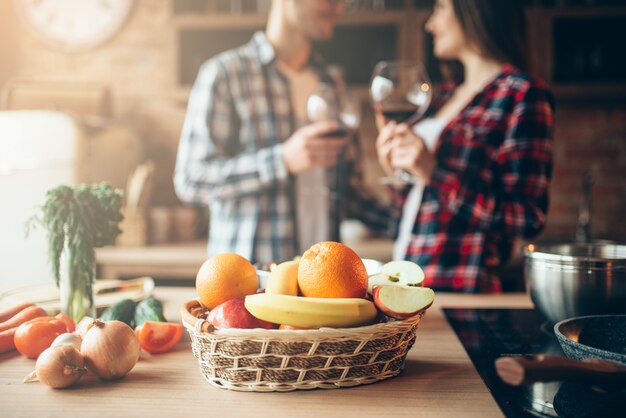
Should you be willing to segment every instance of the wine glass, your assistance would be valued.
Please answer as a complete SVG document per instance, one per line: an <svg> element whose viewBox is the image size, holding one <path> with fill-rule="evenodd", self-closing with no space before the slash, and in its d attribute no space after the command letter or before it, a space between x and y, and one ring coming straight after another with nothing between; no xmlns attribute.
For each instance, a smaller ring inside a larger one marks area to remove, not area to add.
<svg viewBox="0 0 626 418"><path fill-rule="evenodd" d="M385 124L391 121L413 125L423 116L430 104L432 97L432 89L430 80L427 73L422 65L404 61L381 61L375 66L370 85L370 92L374 105L375 110L381 115ZM385 184L397 184L414 183L413 177L399 168L392 177L383 177L380 181Z"/></svg>
<svg viewBox="0 0 626 418"><path fill-rule="evenodd" d="M340 98L341 103L340 108L339 118L342 124L348 129L349 133L353 133L357 131L361 123L362 109L362 104L360 96L355 91L345 91Z"/></svg>
<svg viewBox="0 0 626 418"><path fill-rule="evenodd" d="M318 91L311 95L307 101L307 115L310 122L316 122L330 120L335 120L342 124L340 128L325 135L327 137L346 136L356 131L360 125L361 117L361 102L359 97L356 93L349 91L340 92L331 85L326 83L321 83Z"/></svg>
<svg viewBox="0 0 626 418"><path fill-rule="evenodd" d="M361 121L362 104L359 96L354 92L336 89L332 85L325 83L321 83L317 91L310 96L307 101L307 115L310 122L316 122L330 120L337 120L341 126L337 129L324 135L325 138L340 137L344 137L355 133L359 128ZM343 152L339 157L337 167L327 174L332 176L330 183L337 187L338 174L343 156ZM338 198L337 194L325 187L324 189L318 192L328 196L332 199Z"/></svg>

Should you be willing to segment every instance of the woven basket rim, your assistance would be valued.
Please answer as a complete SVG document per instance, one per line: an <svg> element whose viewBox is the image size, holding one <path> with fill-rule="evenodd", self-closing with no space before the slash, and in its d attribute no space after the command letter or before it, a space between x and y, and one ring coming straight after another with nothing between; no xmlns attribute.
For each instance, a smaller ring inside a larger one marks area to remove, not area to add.
<svg viewBox="0 0 626 418"><path fill-rule="evenodd" d="M191 349L199 363L201 375L212 385L224 389L251 392L283 392L295 390L322 389L335 389L373 383L399 375L404 366L406 355L415 342L418 325L425 311L403 320L393 320L360 327L348 328L325 328L306 330L248 329L217 329L210 325L204 317L207 310L197 298L185 302L181 308L182 321L191 338Z"/></svg>
<svg viewBox="0 0 626 418"><path fill-rule="evenodd" d="M345 328L336 328L324 327L316 329L294 330L287 330L256 328L252 329L232 328L224 328L220 329L216 328L209 332L200 331L200 326L202 322L208 322L204 319L200 319L196 325L191 325L183 316L182 323L185 328L201 335L211 336L234 337L267 338L273 338L280 337L286 340L299 341L306 341L307 337L315 339L322 337L331 337L335 338L344 337L348 339L363 335L365 333L372 334L371 338L375 338L379 334L387 334L391 328L409 326L420 321L426 311L420 311L416 315L400 320L391 320L364 326ZM186 310L190 315L191 313L186 307L188 303L194 301L201 305L198 298L194 298L187 301L183 304L182 309Z"/></svg>

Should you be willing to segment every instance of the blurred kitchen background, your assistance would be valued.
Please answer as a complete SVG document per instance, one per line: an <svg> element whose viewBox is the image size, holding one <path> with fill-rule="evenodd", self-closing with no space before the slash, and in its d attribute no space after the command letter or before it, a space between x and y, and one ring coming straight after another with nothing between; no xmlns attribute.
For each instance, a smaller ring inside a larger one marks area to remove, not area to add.
<svg viewBox="0 0 626 418"><path fill-rule="evenodd" d="M0 289L50 280L43 232L37 231L25 240L23 223L43 201L46 190L59 184L106 180L134 194L118 245L98 251L98 277L115 278L148 274L165 281L192 280L204 257L208 213L180 205L174 193L171 179L178 140L190 88L201 62L220 51L245 43L254 31L263 29L269 0L1 0L0 5L0 235ZM557 99L556 147L549 220L541 241L574 241L579 230L588 230L592 239L626 241L626 53L626 2L622 0L528 0L527 9L531 72L549 81ZM381 175L374 149L375 130L366 87L375 62L384 59L413 59L425 61L433 79L441 79L423 26L431 11L432 0L348 0L333 42L317 46L329 62L341 67L350 86L363 95L365 114L361 132L368 180L384 200L387 191L375 180ZM387 261L391 255L391 241L372 236L357 224L347 222L343 229L346 241L363 256ZM517 257L509 268L510 289L521 287L521 260ZM590 223L585 208L591 204Z"/></svg>

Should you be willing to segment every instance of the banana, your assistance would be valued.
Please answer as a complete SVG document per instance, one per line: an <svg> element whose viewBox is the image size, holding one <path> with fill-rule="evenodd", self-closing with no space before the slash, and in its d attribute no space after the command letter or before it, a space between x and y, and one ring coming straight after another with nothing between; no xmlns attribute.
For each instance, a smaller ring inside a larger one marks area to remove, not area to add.
<svg viewBox="0 0 626 418"><path fill-rule="evenodd" d="M315 298L263 293L245 296L245 307L252 315L260 319L274 323L288 325L301 328L312 328L329 327L340 328L361 326L371 324L377 315L377 310L374 304L369 300L357 298Z"/></svg>
<svg viewBox="0 0 626 418"><path fill-rule="evenodd" d="M299 260L294 260L281 263L275 267L275 269L270 274L266 286L265 292L269 294L279 294L297 296L298 294L298 272Z"/></svg>

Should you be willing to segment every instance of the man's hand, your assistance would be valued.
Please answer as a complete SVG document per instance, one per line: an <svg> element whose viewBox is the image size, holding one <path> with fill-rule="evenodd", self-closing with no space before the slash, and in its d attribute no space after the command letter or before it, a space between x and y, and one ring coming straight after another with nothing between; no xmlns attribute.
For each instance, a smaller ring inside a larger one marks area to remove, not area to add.
<svg viewBox="0 0 626 418"><path fill-rule="evenodd" d="M315 167L327 168L336 165L338 157L341 151L348 143L348 136L341 136L323 137L340 129L341 125L335 121L322 121L305 126L299 129L283 143L283 157L288 170L292 174L296 175Z"/></svg>

